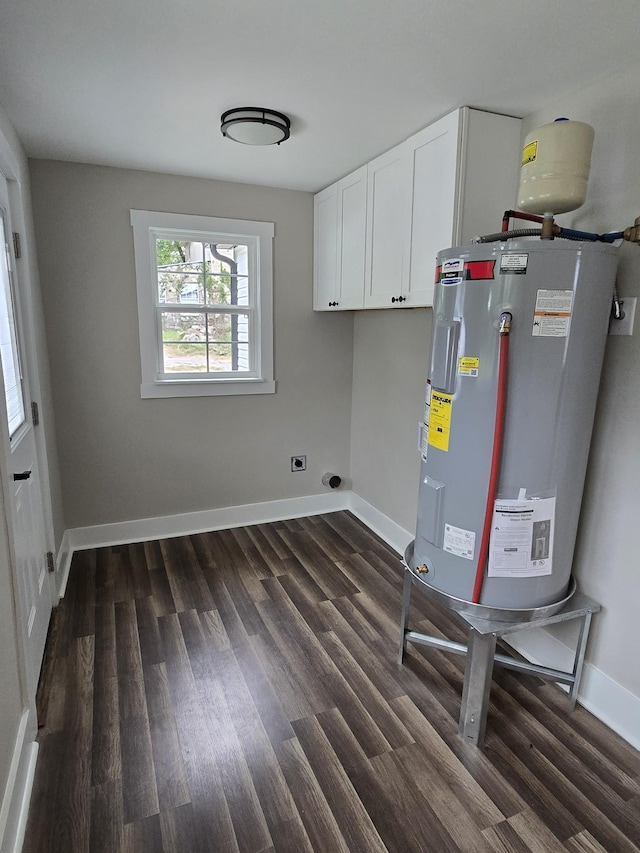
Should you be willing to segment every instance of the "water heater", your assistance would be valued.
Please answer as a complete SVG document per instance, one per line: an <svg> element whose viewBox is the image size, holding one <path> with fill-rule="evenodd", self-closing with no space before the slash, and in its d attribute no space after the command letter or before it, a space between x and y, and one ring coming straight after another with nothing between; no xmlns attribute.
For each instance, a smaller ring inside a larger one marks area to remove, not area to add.
<svg viewBox="0 0 640 853"><path fill-rule="evenodd" d="M459 599L505 609L536 608L557 602L567 595L617 264L617 250L605 244L563 241L523 240L457 247L438 253L431 353L426 389L421 471L414 562L424 573L421 578L434 589ZM503 424L500 458L494 462L497 410L502 382ZM501 322L510 314L509 351L501 350ZM494 496L487 500L493 470L498 471ZM481 596L473 598L477 574L481 574ZM483 532L489 523L486 546L482 548Z"/></svg>

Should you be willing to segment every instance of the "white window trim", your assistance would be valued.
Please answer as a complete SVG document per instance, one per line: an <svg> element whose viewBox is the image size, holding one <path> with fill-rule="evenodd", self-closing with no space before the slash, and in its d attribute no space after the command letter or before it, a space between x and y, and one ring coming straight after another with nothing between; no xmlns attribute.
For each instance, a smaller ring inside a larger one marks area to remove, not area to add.
<svg viewBox="0 0 640 853"><path fill-rule="evenodd" d="M138 210L130 210L131 224L133 228L142 376L141 398L158 398L275 393L275 386L273 363L273 276L272 247L274 232L274 223ZM200 240L213 233L234 237L252 238L258 244L257 297L256 307L257 323L255 342L260 356L259 375L248 377L239 376L201 379L189 378L161 378L158 374L158 355L159 347L156 317L157 274L155 264L156 250L155 241L157 236L162 237L174 230Z"/></svg>

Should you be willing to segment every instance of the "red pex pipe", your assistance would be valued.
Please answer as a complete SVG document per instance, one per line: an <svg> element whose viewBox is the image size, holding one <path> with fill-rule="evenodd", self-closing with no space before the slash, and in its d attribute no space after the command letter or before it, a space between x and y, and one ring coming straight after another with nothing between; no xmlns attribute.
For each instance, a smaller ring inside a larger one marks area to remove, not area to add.
<svg viewBox="0 0 640 853"><path fill-rule="evenodd" d="M505 311L500 317L499 366L493 448L489 482L482 537L478 559L472 597L472 603L479 603L483 584L488 552L493 512L500 468L502 444L504 429L504 419L506 404L506 393L508 373L508 357L510 326L512 315Z"/></svg>
<svg viewBox="0 0 640 853"><path fill-rule="evenodd" d="M514 218L533 222L542 223L543 221L543 217L535 214L530 214L520 211L506 210L503 215L501 232L505 232L509 230L510 219Z"/></svg>

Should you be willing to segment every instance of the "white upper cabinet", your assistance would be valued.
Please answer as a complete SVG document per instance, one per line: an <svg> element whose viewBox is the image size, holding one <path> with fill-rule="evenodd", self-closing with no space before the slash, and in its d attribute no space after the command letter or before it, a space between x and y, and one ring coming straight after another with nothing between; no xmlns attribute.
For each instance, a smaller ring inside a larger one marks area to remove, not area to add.
<svg viewBox="0 0 640 853"><path fill-rule="evenodd" d="M433 299L436 253L442 249L469 241L474 235L499 231L503 212L514 205L518 180L521 120L464 107L449 114L316 196L314 306L317 310L430 306ZM333 198L332 207L324 207Z"/></svg>
<svg viewBox="0 0 640 853"><path fill-rule="evenodd" d="M314 196L314 309L319 310L329 310L336 299L337 263L337 183L320 192Z"/></svg>
<svg viewBox="0 0 640 853"><path fill-rule="evenodd" d="M338 214L337 227L337 278L339 307L343 309L363 308L365 272L366 211L367 207L367 165L338 182L337 187Z"/></svg>
<svg viewBox="0 0 640 853"><path fill-rule="evenodd" d="M315 196L314 203L314 309L319 310L342 310L363 308L364 298L367 175L366 165Z"/></svg>
<svg viewBox="0 0 640 853"><path fill-rule="evenodd" d="M411 169L411 234L409 254L409 280L405 290L407 307L431 305L433 300L436 255L439 250L449 247L454 242L459 140L461 111L456 111L407 140L408 155Z"/></svg>
<svg viewBox="0 0 640 853"><path fill-rule="evenodd" d="M404 146L397 146L368 164L367 226L364 307L377 307L395 304L406 290L409 279L409 263L411 208L411 183L410 164Z"/></svg>

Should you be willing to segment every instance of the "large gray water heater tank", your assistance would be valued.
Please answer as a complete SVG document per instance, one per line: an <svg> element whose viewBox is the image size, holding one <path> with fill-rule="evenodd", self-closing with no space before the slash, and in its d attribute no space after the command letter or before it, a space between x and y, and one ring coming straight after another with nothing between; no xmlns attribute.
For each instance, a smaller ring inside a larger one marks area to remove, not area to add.
<svg viewBox="0 0 640 853"><path fill-rule="evenodd" d="M568 589L617 264L617 250L609 245L563 241L524 241L455 247L438 253L431 355L426 395L414 564L429 569L422 578L439 592L471 602L487 503L495 425L498 383L500 314L511 312L502 456L480 603L504 609L541 607L562 600Z"/></svg>

